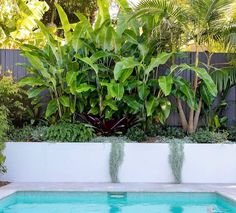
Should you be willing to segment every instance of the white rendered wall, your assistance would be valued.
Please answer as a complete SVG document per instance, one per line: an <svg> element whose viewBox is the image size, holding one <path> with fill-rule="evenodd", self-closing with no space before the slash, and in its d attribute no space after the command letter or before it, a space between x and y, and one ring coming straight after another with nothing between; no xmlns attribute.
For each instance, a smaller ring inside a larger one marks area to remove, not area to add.
<svg viewBox="0 0 236 213"><path fill-rule="evenodd" d="M109 157L111 145L108 143L31 143L7 143L5 151L6 159L6 165L8 172L0 179L12 182L110 182L109 169ZM182 175L183 183L236 183L236 144L232 145L228 144L185 144L185 158ZM125 154L123 163L120 169L119 177L121 182L147 182L170 183L174 181L174 179L168 162L169 148L168 144L159 144L129 143L125 145Z"/></svg>

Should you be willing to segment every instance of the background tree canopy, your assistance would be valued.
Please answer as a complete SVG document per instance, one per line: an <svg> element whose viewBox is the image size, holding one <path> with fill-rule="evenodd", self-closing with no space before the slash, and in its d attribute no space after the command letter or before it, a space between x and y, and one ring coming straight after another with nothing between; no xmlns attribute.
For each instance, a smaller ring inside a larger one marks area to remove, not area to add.
<svg viewBox="0 0 236 213"><path fill-rule="evenodd" d="M74 23L78 21L78 19L76 15L73 13L78 12L79 12L83 14L89 18L90 22L92 22L94 21L95 13L97 9L97 1L95 0L46 0L46 1L50 8L47 13L46 12L43 18L43 23L46 24L53 23L57 25L58 26L60 22L60 20L58 14L56 10L55 3L56 3L60 4L65 11L67 15L70 22L70 23Z"/></svg>

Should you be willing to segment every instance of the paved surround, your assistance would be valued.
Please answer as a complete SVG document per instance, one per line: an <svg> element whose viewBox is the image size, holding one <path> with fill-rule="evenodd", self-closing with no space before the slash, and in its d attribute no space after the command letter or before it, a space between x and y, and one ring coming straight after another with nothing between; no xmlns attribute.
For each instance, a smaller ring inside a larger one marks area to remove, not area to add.
<svg viewBox="0 0 236 213"><path fill-rule="evenodd" d="M68 191L91 192L214 192L226 197L236 202L236 184L227 185L223 184L168 184L146 183L121 183L117 184L105 183L12 183L0 188L0 199L10 195L18 191Z"/></svg>

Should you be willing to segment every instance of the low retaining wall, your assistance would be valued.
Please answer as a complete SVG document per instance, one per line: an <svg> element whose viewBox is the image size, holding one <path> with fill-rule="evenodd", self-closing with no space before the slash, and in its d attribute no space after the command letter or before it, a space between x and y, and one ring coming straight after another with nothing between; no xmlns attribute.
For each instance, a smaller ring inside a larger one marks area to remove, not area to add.
<svg viewBox="0 0 236 213"><path fill-rule="evenodd" d="M109 156L111 147L111 143L14 143L8 142L5 149L7 173L0 179L12 182L110 182L109 169ZM236 183L236 144L185 144L184 149L185 157L182 174L183 183ZM169 152L169 144L163 144L127 143L124 147L124 159L119 172L119 178L121 182L147 182L170 183L174 181L168 158Z"/></svg>

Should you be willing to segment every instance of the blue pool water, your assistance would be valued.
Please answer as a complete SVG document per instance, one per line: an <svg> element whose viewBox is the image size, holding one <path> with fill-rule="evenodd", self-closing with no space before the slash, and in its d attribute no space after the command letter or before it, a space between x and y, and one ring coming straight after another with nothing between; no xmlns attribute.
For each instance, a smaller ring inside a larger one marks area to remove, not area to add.
<svg viewBox="0 0 236 213"><path fill-rule="evenodd" d="M119 193L121 194L113 193L91 193L69 192L18 192L1 200L0 201L0 213L236 213L236 204L230 200L213 193Z"/></svg>

